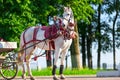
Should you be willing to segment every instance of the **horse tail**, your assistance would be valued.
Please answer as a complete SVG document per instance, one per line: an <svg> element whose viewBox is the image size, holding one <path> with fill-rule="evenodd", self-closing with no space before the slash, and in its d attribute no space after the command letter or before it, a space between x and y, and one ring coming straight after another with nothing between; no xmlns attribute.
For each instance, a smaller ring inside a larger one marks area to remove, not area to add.
<svg viewBox="0 0 120 80"><path fill-rule="evenodd" d="M22 62L21 57L23 53L23 51L21 51L23 49L22 44L22 38L23 34L22 32L20 39L20 43L19 47L20 45L20 50L18 53L18 59L17 57L18 62L21 62L21 60Z"/></svg>
<svg viewBox="0 0 120 80"><path fill-rule="evenodd" d="M18 62L21 62L21 53L19 51L18 56L18 60L17 58Z"/></svg>
<svg viewBox="0 0 120 80"><path fill-rule="evenodd" d="M22 52L20 51L19 50L18 55L18 59L17 57L18 62L19 62L23 61L21 60ZM21 46L20 45L20 49L21 51L22 50Z"/></svg>

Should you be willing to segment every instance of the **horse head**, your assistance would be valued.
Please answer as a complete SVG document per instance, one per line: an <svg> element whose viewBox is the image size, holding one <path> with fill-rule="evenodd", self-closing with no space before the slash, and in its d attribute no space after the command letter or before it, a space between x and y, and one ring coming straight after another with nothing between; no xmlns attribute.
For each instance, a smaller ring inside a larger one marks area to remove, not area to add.
<svg viewBox="0 0 120 80"><path fill-rule="evenodd" d="M74 21L74 17L72 9L69 7L64 7L63 18L63 20L64 28L68 29L67 28L70 30L74 30L74 25L75 27Z"/></svg>

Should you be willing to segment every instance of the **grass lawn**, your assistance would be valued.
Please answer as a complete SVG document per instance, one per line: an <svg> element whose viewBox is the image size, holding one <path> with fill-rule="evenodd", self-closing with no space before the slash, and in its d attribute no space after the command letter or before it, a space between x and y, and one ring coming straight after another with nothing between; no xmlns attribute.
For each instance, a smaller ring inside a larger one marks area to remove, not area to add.
<svg viewBox="0 0 120 80"><path fill-rule="evenodd" d="M99 71L99 70L85 69L64 69L64 75L96 75L97 71ZM52 74L52 69L50 68L45 68L47 69L37 70L32 70L33 77L34 76L51 76ZM23 71L19 71L18 74L18 76L21 76L22 72ZM59 74L59 71L58 68L56 74Z"/></svg>

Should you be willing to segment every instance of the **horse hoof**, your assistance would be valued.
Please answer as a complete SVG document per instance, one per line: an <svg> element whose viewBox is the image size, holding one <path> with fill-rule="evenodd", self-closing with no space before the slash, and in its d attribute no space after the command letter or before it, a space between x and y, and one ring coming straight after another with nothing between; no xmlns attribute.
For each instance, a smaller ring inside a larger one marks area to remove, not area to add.
<svg viewBox="0 0 120 80"><path fill-rule="evenodd" d="M22 77L21 75L22 79L26 80L26 78L23 74Z"/></svg>
<svg viewBox="0 0 120 80"><path fill-rule="evenodd" d="M65 77L63 76L61 76L60 79L65 79Z"/></svg>
<svg viewBox="0 0 120 80"><path fill-rule="evenodd" d="M60 77L60 79L65 79L65 77Z"/></svg>
<svg viewBox="0 0 120 80"><path fill-rule="evenodd" d="M35 80L35 78L34 77L30 77L30 80Z"/></svg>
<svg viewBox="0 0 120 80"><path fill-rule="evenodd" d="M60 80L56 77L53 77L53 80Z"/></svg>

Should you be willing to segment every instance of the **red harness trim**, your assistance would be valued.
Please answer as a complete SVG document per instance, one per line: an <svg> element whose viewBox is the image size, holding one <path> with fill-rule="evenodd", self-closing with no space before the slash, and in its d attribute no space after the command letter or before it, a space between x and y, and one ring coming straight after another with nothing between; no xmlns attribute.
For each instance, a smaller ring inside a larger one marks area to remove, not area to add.
<svg viewBox="0 0 120 80"><path fill-rule="evenodd" d="M37 33L40 27L38 26L36 27L35 27L33 35L33 41L34 41L38 40L36 39Z"/></svg>
<svg viewBox="0 0 120 80"><path fill-rule="evenodd" d="M33 39L27 42L25 40L25 34L26 32L29 28L28 29L24 31L23 35L23 39L24 45L22 47L24 48L26 44L31 43L29 42L40 41L42 40L38 40L36 39L37 33L40 27L38 26L36 27L35 28L33 34Z"/></svg>
<svg viewBox="0 0 120 80"><path fill-rule="evenodd" d="M33 39L27 42L26 42L25 38L25 34L26 32L29 28L28 29L24 31L23 35L23 39L24 45L22 46L23 48L27 45L26 44L32 43L30 42L40 41L42 40L38 40L36 39L38 31L40 28L39 26L38 26L34 28L33 37ZM52 39L49 43L49 48L51 51L51 46L54 50L55 48L54 41ZM26 62L26 49L24 55L25 53L25 57L24 61ZM34 60L38 59L37 58L36 56ZM35 46L34 45L34 47L35 47Z"/></svg>
<svg viewBox="0 0 120 80"><path fill-rule="evenodd" d="M25 36L25 32L30 28L28 28L24 31L23 36L23 40L24 44L23 46L24 48L26 43ZM26 62L26 49L25 52L25 57L24 61Z"/></svg>
<svg viewBox="0 0 120 80"><path fill-rule="evenodd" d="M30 28L28 28L24 31L23 35L23 39L24 45L26 43L25 39L25 35L26 31Z"/></svg>

